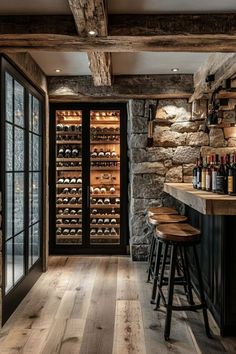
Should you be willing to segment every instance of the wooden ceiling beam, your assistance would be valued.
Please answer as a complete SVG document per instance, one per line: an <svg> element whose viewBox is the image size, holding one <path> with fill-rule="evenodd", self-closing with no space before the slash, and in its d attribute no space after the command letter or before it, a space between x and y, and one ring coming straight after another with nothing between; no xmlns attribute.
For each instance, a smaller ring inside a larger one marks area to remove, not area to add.
<svg viewBox="0 0 236 354"><path fill-rule="evenodd" d="M84 100L115 99L123 100L124 99L138 98L142 99L147 98L189 98L193 91L193 75L186 74L170 75L122 75L114 76L113 81L113 85L110 87L94 87L91 77L87 76L61 77L62 76L52 77L48 77L48 87L50 99L56 101L64 101L71 100L75 101Z"/></svg>
<svg viewBox="0 0 236 354"><path fill-rule="evenodd" d="M210 55L206 62L201 66L194 76L194 92L189 101L192 102L195 100L202 98L204 94L210 93L217 89L217 88L223 84L224 80L228 79L236 75L236 54L230 53L232 54L226 54L218 53ZM214 80L209 85L206 81L206 77L209 75L214 75Z"/></svg>
<svg viewBox="0 0 236 354"><path fill-rule="evenodd" d="M106 4L104 0L68 0L75 22L79 36L84 37L88 37L91 30L95 32L95 36L104 37L108 35L107 26L107 11ZM88 54L89 66L92 74L93 80L95 86L111 86L111 74L112 70L111 59L111 53L107 52L94 52L90 50L87 54Z"/></svg>

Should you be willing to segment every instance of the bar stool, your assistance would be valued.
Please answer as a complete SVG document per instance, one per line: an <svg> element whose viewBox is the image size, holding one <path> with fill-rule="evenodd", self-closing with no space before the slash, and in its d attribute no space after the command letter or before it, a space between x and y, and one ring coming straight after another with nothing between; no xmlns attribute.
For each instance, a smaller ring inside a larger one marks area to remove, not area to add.
<svg viewBox="0 0 236 354"><path fill-rule="evenodd" d="M158 224L158 220L152 217L157 217L163 215L177 215L178 213L175 209L167 207L150 207L147 212L149 225L155 226ZM152 236L150 248L148 258L148 266L147 270L148 274L147 282L149 282L153 272L153 261L154 253L156 242L156 240L153 232Z"/></svg>
<svg viewBox="0 0 236 354"><path fill-rule="evenodd" d="M161 245L162 244L164 249L160 275L157 284L157 306L159 308L160 298L166 308L166 316L164 334L165 340L169 340L170 333L172 312L173 310L180 311L185 311L187 310L194 311L202 308L206 334L210 337L210 331L207 313L207 307L204 293L203 284L200 266L196 248L196 244L200 242L200 230L197 229L188 224L184 223L182 224L163 224L156 227L156 237ZM186 276L187 287L191 289L191 281L189 271L186 273L188 266L188 261L186 257L188 248L192 248L195 261L197 275L199 288L200 300L200 304L181 305L175 306L173 303L174 285L179 284L175 276L175 272L177 264L177 254L178 250L183 251L182 267L184 268L184 272ZM171 249L170 269L168 279L168 290L167 301L163 293L162 288L166 283L164 279L164 275L166 264L167 253L169 248ZM160 251L158 250L156 257L156 261L160 261L159 257Z"/></svg>

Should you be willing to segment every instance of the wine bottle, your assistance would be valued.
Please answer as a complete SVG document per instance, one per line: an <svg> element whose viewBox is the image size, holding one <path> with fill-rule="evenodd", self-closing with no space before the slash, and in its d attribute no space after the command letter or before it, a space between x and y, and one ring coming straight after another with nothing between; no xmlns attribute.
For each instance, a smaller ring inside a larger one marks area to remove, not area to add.
<svg viewBox="0 0 236 354"><path fill-rule="evenodd" d="M196 160L196 164L193 169L193 175L192 182L193 188L197 189L197 175L198 161L198 157Z"/></svg>
<svg viewBox="0 0 236 354"><path fill-rule="evenodd" d="M202 159L201 155L199 161L198 159L197 174L197 189L201 189L202 187L201 173L202 169Z"/></svg>
<svg viewBox="0 0 236 354"><path fill-rule="evenodd" d="M226 177L225 164L225 157L223 156L221 156L220 160L220 164L219 168L217 172L216 181L216 193L221 194L226 194Z"/></svg>
<svg viewBox="0 0 236 354"><path fill-rule="evenodd" d="M201 181L202 185L201 189L204 190L206 190L206 169L207 171L206 162L206 158L204 158L203 161L203 166L201 172Z"/></svg>
<svg viewBox="0 0 236 354"><path fill-rule="evenodd" d="M232 156L231 165L229 166L228 173L227 184L228 190L228 194L233 196L236 195L236 154L233 154Z"/></svg>
<svg viewBox="0 0 236 354"><path fill-rule="evenodd" d="M218 155L212 155L211 160L211 167L212 183L212 192L215 193L216 193L216 180L218 165Z"/></svg>
<svg viewBox="0 0 236 354"><path fill-rule="evenodd" d="M211 191L212 187L212 182L211 165L210 156L207 156L207 160L206 175L206 191Z"/></svg>

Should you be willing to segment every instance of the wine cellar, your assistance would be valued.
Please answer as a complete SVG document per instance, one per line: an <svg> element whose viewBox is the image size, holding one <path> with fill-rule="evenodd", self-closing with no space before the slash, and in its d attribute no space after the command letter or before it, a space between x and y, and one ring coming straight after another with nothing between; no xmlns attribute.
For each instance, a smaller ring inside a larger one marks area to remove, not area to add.
<svg viewBox="0 0 236 354"><path fill-rule="evenodd" d="M94 105L90 108L75 106L63 106L53 105L51 120L51 135L54 139L51 144L51 186L55 186L51 191L51 216L50 221L52 233L50 243L52 252L68 252L78 253L91 249L108 252L115 249L120 250L125 248L125 239L126 229L125 210L127 203L126 180L126 142L125 135L126 115L125 106L100 106Z"/></svg>

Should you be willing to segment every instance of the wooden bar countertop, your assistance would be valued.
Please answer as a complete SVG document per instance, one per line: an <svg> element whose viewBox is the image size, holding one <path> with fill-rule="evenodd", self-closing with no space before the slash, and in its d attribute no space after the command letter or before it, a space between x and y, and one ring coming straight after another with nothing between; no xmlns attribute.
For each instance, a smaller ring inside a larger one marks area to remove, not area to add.
<svg viewBox="0 0 236 354"><path fill-rule="evenodd" d="M199 190L193 189L192 184L190 183L164 183L164 191L185 204L203 214L208 215L236 215L236 196L220 195L210 192Z"/></svg>

